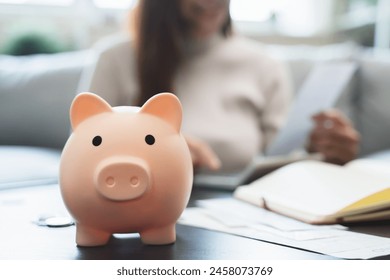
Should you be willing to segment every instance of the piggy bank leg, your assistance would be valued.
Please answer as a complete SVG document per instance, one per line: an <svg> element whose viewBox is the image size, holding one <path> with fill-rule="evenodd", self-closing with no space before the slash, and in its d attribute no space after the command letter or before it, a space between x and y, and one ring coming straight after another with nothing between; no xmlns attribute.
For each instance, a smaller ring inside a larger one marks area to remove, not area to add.
<svg viewBox="0 0 390 280"><path fill-rule="evenodd" d="M143 243L151 245L161 245L174 243L176 239L176 235L175 224L168 226L150 229L140 232L141 239Z"/></svg>
<svg viewBox="0 0 390 280"><path fill-rule="evenodd" d="M76 242L78 246L99 246L104 245L108 242L111 235L111 233L109 233L82 225L80 224L76 224Z"/></svg>

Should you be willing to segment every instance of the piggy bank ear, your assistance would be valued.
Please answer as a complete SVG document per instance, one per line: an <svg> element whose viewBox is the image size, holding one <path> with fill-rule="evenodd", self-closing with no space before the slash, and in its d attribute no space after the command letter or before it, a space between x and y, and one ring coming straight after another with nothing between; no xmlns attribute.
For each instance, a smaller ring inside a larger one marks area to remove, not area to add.
<svg viewBox="0 0 390 280"><path fill-rule="evenodd" d="M170 124L174 127L177 132L180 132L181 125L182 119L182 107L180 102L178 98L174 95L170 93L161 93L155 95L148 100L141 108L140 113L144 113L153 115L162 119Z"/></svg>
<svg viewBox="0 0 390 280"><path fill-rule="evenodd" d="M70 113L71 125L73 130L82 122L86 119L94 115L106 112L112 112L112 108L105 100L98 96L92 93L84 92L86 93L81 93L77 95L73 101L70 109Z"/></svg>

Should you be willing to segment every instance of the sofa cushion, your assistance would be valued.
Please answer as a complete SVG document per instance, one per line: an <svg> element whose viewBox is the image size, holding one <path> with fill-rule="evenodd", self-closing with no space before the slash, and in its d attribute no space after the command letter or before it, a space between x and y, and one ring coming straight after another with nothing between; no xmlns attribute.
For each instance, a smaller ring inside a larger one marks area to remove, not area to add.
<svg viewBox="0 0 390 280"><path fill-rule="evenodd" d="M359 91L357 111L356 115L357 121L356 125L362 136L361 145L361 155L365 155L390 148L390 59L390 55L388 52L384 53L375 53L372 51L367 51L358 58L360 69L358 73L358 87Z"/></svg>
<svg viewBox="0 0 390 280"><path fill-rule="evenodd" d="M68 113L71 102L77 91L78 82L82 70L88 59L88 52L84 51L65 53L16 57L12 56L0 56L0 145L23 145L62 148L69 134L70 130Z"/></svg>
<svg viewBox="0 0 390 280"><path fill-rule="evenodd" d="M298 91L310 72L316 64L325 62L353 60L356 54L360 52L360 47L353 43L346 42L346 43L335 44L323 46L293 45L267 45L267 51L274 57L285 62L291 73L294 91Z"/></svg>
<svg viewBox="0 0 390 280"><path fill-rule="evenodd" d="M293 88L295 93L299 92L302 85L306 80L310 73L314 70L316 65L324 63L335 63L349 61L355 61L355 57L358 57L361 52L362 48L354 43L347 42L343 43L321 46L295 45L293 46L269 45L267 49L271 55L280 60L285 62L291 73ZM356 87L357 78L355 74L353 77L351 77L336 103L335 107L342 111L354 124L356 121L356 112L355 108L356 104Z"/></svg>
<svg viewBox="0 0 390 280"><path fill-rule="evenodd" d="M55 149L36 147L12 146L0 146L0 189L33 186L58 183L58 179L60 156L60 151Z"/></svg>

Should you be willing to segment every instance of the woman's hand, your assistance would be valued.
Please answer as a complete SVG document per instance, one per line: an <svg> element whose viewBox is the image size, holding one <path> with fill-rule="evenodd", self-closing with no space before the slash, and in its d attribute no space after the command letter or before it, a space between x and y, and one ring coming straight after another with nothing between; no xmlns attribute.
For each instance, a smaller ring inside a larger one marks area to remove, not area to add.
<svg viewBox="0 0 390 280"><path fill-rule="evenodd" d="M324 157L325 161L342 165L353 159L357 156L360 137L359 133L354 128L352 124L340 111L331 109L333 110L322 112L313 116L313 120L315 125L310 135L308 148L309 152L320 152Z"/></svg>
<svg viewBox="0 0 390 280"><path fill-rule="evenodd" d="M207 143L197 138L192 137L188 136L185 136L185 139L189 148L191 155L194 168L203 168L205 167L211 170L217 170L221 167L221 163L218 157Z"/></svg>

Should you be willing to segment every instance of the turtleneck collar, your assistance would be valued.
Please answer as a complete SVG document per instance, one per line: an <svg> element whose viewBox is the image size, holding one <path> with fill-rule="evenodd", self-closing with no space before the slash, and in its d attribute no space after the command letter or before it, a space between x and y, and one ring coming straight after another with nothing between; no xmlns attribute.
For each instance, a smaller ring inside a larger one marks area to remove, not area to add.
<svg viewBox="0 0 390 280"><path fill-rule="evenodd" d="M212 36L204 39L197 39L191 38L187 39L184 43L184 55L188 57L196 56L197 55L205 52L215 46L219 43L225 39L222 35L223 34L216 34Z"/></svg>

